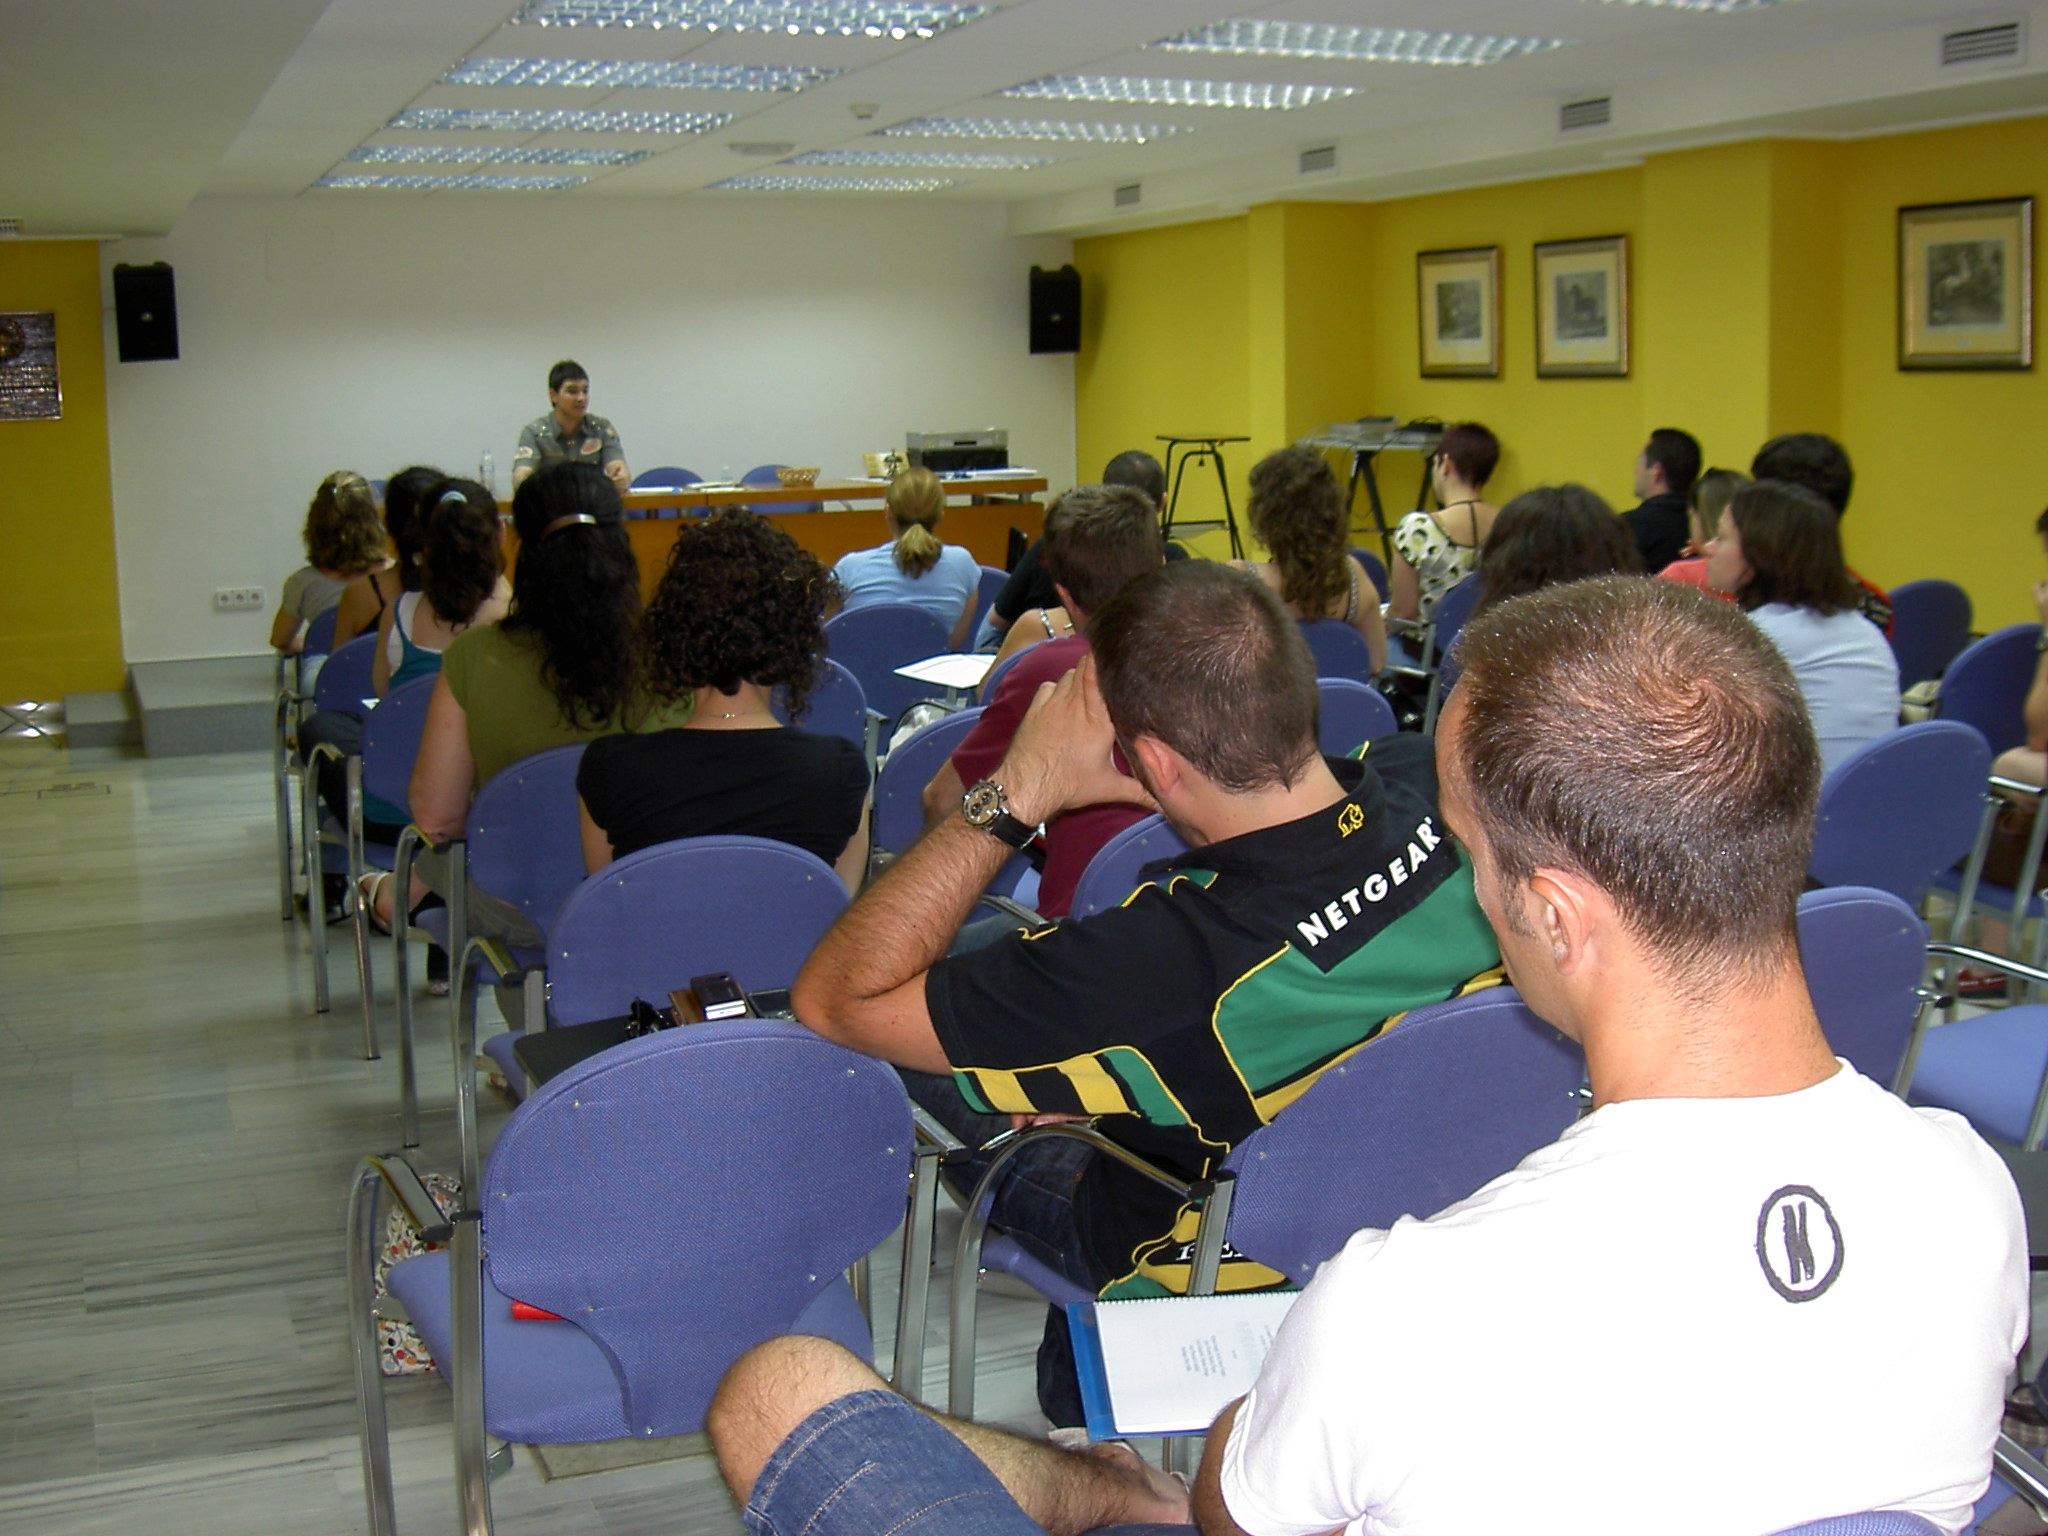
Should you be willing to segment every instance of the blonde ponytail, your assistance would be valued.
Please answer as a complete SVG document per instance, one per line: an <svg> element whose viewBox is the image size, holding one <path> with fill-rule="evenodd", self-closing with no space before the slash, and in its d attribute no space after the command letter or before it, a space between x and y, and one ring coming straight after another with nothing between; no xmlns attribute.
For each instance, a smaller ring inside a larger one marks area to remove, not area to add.
<svg viewBox="0 0 2048 1536"><path fill-rule="evenodd" d="M934 531L944 510L944 495L936 474L921 466L904 472L891 484L887 499L888 513L900 530L893 549L894 562L901 573L919 579L937 564L945 547Z"/></svg>

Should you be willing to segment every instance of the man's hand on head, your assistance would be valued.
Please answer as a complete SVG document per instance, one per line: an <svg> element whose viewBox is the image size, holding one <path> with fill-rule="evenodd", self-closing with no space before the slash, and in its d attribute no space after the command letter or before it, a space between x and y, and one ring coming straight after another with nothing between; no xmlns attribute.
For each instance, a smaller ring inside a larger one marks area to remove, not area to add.
<svg viewBox="0 0 2048 1536"><path fill-rule="evenodd" d="M1093 804L1126 803L1157 809L1151 797L1136 779L1119 771L1115 764L1116 734L1096 678L1094 658L1088 656L1056 683L1041 684L993 778L1002 785L1013 815L1028 823L1044 822L1062 812Z"/></svg>

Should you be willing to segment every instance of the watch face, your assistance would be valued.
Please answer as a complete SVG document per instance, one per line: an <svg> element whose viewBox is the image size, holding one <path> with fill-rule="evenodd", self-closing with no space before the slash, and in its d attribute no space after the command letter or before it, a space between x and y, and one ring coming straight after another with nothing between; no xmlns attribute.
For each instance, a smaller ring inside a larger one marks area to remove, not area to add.
<svg viewBox="0 0 2048 1536"><path fill-rule="evenodd" d="M969 824L984 828L1003 812L1003 790L993 780L982 780L969 789L963 799L963 813Z"/></svg>

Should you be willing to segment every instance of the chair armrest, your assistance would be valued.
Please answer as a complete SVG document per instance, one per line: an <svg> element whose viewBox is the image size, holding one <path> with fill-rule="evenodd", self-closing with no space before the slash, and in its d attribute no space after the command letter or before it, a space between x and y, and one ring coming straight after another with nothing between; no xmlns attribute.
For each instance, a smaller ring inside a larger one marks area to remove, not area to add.
<svg viewBox="0 0 2048 1536"><path fill-rule="evenodd" d="M2048 790L2041 786L2017 780L2002 775L1994 774L1989 777L1989 787L1992 789L2029 798L2038 802Z"/></svg>
<svg viewBox="0 0 2048 1536"><path fill-rule="evenodd" d="M1939 941L1927 944L1927 951L1931 956L1960 958L1973 964L1991 968L2009 976L2017 977L2048 986L2048 970L2012 958L1969 946Z"/></svg>
<svg viewBox="0 0 2048 1536"><path fill-rule="evenodd" d="M957 1160L973 1151L922 1107L913 1102L912 1107L914 1131L922 1146L919 1151L935 1150L944 1160Z"/></svg>
<svg viewBox="0 0 2048 1536"><path fill-rule="evenodd" d="M446 1244L452 1236L455 1221L443 1214L431 1195L407 1160L400 1156L370 1156L364 1161L377 1172L409 1222L427 1244Z"/></svg>
<svg viewBox="0 0 2048 1536"><path fill-rule="evenodd" d="M977 898L977 904L990 907L1000 915L1007 916L1033 927L1043 926L1048 920L1037 912L1008 897L985 892Z"/></svg>
<svg viewBox="0 0 2048 1536"><path fill-rule="evenodd" d="M2048 1466L2002 1432L1994 1445L1994 1469L2037 1514L2048 1519Z"/></svg>

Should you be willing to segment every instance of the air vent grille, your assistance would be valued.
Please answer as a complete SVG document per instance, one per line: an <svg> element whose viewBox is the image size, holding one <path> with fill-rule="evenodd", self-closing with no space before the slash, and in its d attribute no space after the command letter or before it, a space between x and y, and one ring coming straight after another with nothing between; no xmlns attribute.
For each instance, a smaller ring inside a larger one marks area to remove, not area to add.
<svg viewBox="0 0 2048 1536"><path fill-rule="evenodd" d="M17 239L21 237L21 221L17 218L0 218L0 239Z"/></svg>
<svg viewBox="0 0 2048 1536"><path fill-rule="evenodd" d="M1333 170L1336 166L1336 150L1334 146L1325 146L1301 151L1299 158L1299 170L1302 175Z"/></svg>
<svg viewBox="0 0 2048 1536"><path fill-rule="evenodd" d="M781 157L792 153L796 148L796 143L788 141L730 141L727 146L733 152L742 156L759 157Z"/></svg>
<svg viewBox="0 0 2048 1536"><path fill-rule="evenodd" d="M1113 196L1114 206L1120 208L1134 207L1139 205L1141 198L1141 184L1133 183L1115 188Z"/></svg>
<svg viewBox="0 0 2048 1536"><path fill-rule="evenodd" d="M1612 97L1602 96L1562 104L1559 111L1559 127L1561 131L1573 131L1608 125L1612 120Z"/></svg>
<svg viewBox="0 0 2048 1536"><path fill-rule="evenodd" d="M2019 57L2022 50L2021 24L2016 20L1998 24L1946 33L1941 38L1941 67L1990 63Z"/></svg>

